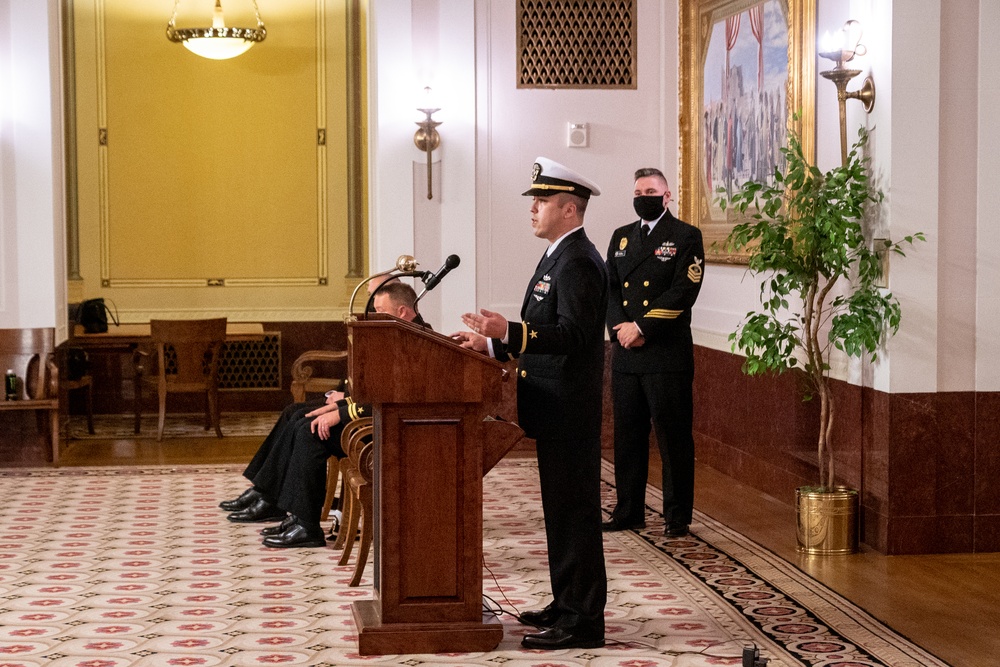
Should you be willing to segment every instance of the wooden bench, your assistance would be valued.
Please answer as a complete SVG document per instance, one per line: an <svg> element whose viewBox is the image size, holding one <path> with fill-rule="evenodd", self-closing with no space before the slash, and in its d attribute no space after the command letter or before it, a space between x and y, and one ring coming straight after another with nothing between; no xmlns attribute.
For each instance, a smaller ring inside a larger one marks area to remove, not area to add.
<svg viewBox="0 0 1000 667"><path fill-rule="evenodd" d="M0 329L0 372L12 369L18 377L18 400L0 400L0 411L36 411L39 430L45 429L44 418L48 413L48 427L51 440L52 462L57 464L59 457L59 374L55 358L54 329L50 328L35 329Z"/></svg>

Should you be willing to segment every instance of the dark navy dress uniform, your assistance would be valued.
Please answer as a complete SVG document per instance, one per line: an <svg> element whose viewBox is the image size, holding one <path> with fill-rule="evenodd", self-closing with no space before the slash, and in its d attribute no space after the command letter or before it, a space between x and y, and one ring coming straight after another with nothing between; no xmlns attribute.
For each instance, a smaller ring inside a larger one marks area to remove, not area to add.
<svg viewBox="0 0 1000 667"><path fill-rule="evenodd" d="M644 241L641 234L641 220L615 230L606 255L611 293L606 321L613 345L612 364L612 387L614 398L616 506L611 519L626 525L641 523L644 519L650 426L652 422L663 463L664 518L667 524L690 524L693 510L694 480L693 404L692 391L694 368L691 313L702 283L704 254L701 230L677 219L667 209ZM626 349L619 343L613 327L624 322L636 322L644 337L644 345Z"/></svg>
<svg viewBox="0 0 1000 667"><path fill-rule="evenodd" d="M341 458L345 455L341 447L341 433L349 422L371 415L371 406L356 404L349 396L336 403L341 421L330 429L330 438L323 440L311 430L312 418L306 418L305 414L325 404L322 400L289 406L270 435L259 448L243 473L268 502L312 525L319 524L324 499L326 495L327 461L331 456Z"/></svg>
<svg viewBox="0 0 1000 667"><path fill-rule="evenodd" d="M517 380L518 421L527 436L536 440L537 453L553 601L546 613L556 620L550 625L592 645L603 645L607 586L601 527L600 493L602 397L604 362L604 321L608 299L608 281L605 261L581 227L561 238L549 256L543 256L525 291L520 322L508 322L507 343L492 338L490 345L497 360L518 359ZM595 187L583 188L584 179L562 180L579 175L543 157L535 163L531 188L523 195L544 197L563 191L586 198L600 192ZM554 644L542 648L560 648Z"/></svg>
<svg viewBox="0 0 1000 667"><path fill-rule="evenodd" d="M607 594L600 509L600 464L604 347L603 320L608 298L607 275L603 260L582 228L562 240L550 257L543 257L530 282L521 311L522 322L509 322L507 346L495 339L491 342L499 360L518 357L517 384L518 420L526 435L536 442L554 607L562 612L556 626L583 636L604 636L603 614Z"/></svg>

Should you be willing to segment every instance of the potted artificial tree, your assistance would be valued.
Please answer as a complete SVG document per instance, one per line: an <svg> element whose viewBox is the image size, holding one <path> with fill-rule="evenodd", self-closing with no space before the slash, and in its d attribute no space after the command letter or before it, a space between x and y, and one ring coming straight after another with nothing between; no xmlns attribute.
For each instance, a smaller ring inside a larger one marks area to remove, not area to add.
<svg viewBox="0 0 1000 667"><path fill-rule="evenodd" d="M883 339L897 332L902 314L897 298L879 286L882 275L881 251L903 255L903 247L925 238L919 233L894 243L880 240L882 247L874 250L865 235L863 223L867 207L881 203L883 196L870 181L867 158L863 153L869 136L863 127L844 164L823 173L804 158L799 138L792 132L782 153L787 161L784 169L775 168L773 185L749 181L720 202L723 208L732 207L743 221L735 225L726 242L729 250L746 252L749 272L762 277L759 309L749 312L729 338L734 350L747 355L742 370L750 376L801 368L807 384L805 400L819 396L820 418L817 448L819 484L797 489L799 550L811 553L850 553L857 549L858 494L855 490L836 486L832 431L836 411L828 375L832 347L856 357L867 356L874 362Z"/></svg>

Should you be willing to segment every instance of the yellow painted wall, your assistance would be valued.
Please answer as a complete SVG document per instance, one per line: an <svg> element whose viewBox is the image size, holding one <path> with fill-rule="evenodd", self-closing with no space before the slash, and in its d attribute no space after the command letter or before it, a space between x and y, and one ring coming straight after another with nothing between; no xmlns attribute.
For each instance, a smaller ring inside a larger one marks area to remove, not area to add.
<svg viewBox="0 0 1000 667"><path fill-rule="evenodd" d="M151 316L220 313L235 319L286 320L329 319L346 307L348 166L347 161L346 0L257 0L268 33L266 40L233 60L206 60L167 40L164 30L174 8L174 0L98 0L74 3L80 250L83 295L111 297L128 320L144 320ZM214 0L180 0L176 26L209 25ZM256 25L250 0L223 0L227 26ZM325 146L317 142L318 130L325 130Z"/></svg>

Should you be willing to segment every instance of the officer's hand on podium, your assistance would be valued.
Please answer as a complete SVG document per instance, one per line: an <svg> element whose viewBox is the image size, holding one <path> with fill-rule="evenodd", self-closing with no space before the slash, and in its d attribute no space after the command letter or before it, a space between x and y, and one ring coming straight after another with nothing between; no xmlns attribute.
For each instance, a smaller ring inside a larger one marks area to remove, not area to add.
<svg viewBox="0 0 1000 667"><path fill-rule="evenodd" d="M461 347L483 353L487 353L487 340L485 336L480 335L470 332L455 332L449 336L461 345Z"/></svg>

